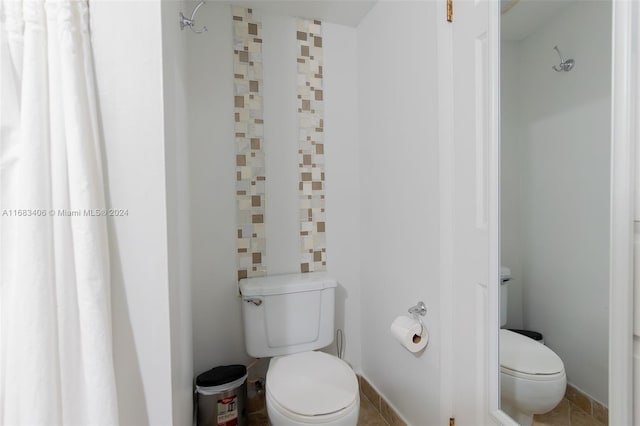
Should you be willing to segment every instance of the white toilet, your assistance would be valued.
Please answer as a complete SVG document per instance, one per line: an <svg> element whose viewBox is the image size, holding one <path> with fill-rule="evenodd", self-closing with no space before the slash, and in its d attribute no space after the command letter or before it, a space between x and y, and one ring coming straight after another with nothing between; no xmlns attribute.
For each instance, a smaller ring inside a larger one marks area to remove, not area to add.
<svg viewBox="0 0 640 426"><path fill-rule="evenodd" d="M316 350L327 346L333 342L334 328L336 282L324 273L305 273L280 275L240 280L246 351L255 358L272 357L266 377L266 403L269 418L273 426L306 425L355 426L358 419L360 398L357 378L352 369L339 358Z"/></svg>
<svg viewBox="0 0 640 426"><path fill-rule="evenodd" d="M566 376L563 362L558 355L545 345L525 336L502 328L500 332L501 408L517 422L523 426L530 426L533 421L533 415L545 413L557 406L564 396L566 385ZM503 267L501 273L502 277L501 294L501 327L506 325L507 282L511 279L510 271Z"/></svg>

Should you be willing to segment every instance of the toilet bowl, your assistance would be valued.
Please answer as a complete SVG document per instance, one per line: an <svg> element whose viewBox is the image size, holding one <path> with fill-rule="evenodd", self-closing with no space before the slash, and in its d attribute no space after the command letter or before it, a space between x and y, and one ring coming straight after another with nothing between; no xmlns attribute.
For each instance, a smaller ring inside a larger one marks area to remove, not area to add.
<svg viewBox="0 0 640 426"><path fill-rule="evenodd" d="M257 358L272 357L266 376L266 402L269 419L273 426L315 425L338 426L356 426L359 412L359 388L355 373L347 363L332 355L316 351L331 344L334 336L335 300L335 289L338 283L323 273L314 273L278 275L240 280L246 349L249 355Z"/></svg>
<svg viewBox="0 0 640 426"><path fill-rule="evenodd" d="M541 414L550 411L557 406L564 396L566 385L566 376L563 362L558 355L548 347L529 338L502 328L500 332L501 408L521 425L528 426L532 424L534 414Z"/></svg>
<svg viewBox="0 0 640 426"><path fill-rule="evenodd" d="M341 426L356 425L359 411L359 399L358 382L351 368L343 361L336 357L322 352L311 351L273 358L270 363L266 379L266 402L269 418L274 425L286 426L316 424L321 425Z"/></svg>

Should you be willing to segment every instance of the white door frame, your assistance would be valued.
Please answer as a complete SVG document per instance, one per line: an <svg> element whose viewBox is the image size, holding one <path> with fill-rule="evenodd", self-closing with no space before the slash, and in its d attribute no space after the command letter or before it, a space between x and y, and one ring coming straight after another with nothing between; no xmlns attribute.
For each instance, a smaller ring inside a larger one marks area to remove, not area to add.
<svg viewBox="0 0 640 426"><path fill-rule="evenodd" d="M612 148L611 152L610 269L610 308L609 330L610 336L609 359L609 424L633 424L632 346L633 342L633 283L635 187L635 174L637 133L635 113L637 105L637 63L633 63L632 59L637 56L637 43L632 39L638 35L637 21L638 3L626 0L615 0L613 6L612 63Z"/></svg>
<svg viewBox="0 0 640 426"><path fill-rule="evenodd" d="M612 121L610 235L610 246L609 391L609 423L615 425L633 425L633 378L632 355L633 333L633 244L634 232L636 143L639 135L635 116L640 110L638 103L639 73L638 64L632 60L638 57L638 44L632 40L640 31L638 19L640 6L633 0L613 0L612 63ZM500 410L498 329L499 325L499 176L495 172L490 181L490 221L489 268L491 280L489 288L487 345L488 373L488 413L497 423L505 425L517 425L510 417ZM489 39L490 83L495 90L487 95L496 99L489 99L490 138L493 149L491 160L496 170L499 170L499 145L500 31L500 1L491 1L489 20Z"/></svg>

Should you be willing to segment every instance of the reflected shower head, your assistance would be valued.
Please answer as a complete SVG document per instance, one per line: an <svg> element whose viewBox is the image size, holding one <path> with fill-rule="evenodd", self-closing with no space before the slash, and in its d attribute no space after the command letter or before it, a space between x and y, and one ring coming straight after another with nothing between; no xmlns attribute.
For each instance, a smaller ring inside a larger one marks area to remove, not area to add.
<svg viewBox="0 0 640 426"><path fill-rule="evenodd" d="M569 59L565 60L559 49L556 44L556 46L554 46L554 50L556 50L560 58L561 63L557 66L552 66L553 69L557 72L568 72L572 70L575 64L575 62L573 59Z"/></svg>

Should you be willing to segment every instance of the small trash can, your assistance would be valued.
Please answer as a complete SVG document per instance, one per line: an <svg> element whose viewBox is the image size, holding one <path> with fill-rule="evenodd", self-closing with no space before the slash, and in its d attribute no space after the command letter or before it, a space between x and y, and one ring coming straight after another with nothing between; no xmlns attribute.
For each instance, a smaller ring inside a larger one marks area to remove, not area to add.
<svg viewBox="0 0 640 426"><path fill-rule="evenodd" d="M196 381L197 405L197 426L247 426L246 400L247 396L247 368L243 365L229 365L216 367L197 376Z"/></svg>

